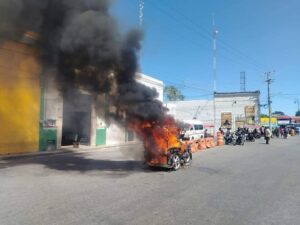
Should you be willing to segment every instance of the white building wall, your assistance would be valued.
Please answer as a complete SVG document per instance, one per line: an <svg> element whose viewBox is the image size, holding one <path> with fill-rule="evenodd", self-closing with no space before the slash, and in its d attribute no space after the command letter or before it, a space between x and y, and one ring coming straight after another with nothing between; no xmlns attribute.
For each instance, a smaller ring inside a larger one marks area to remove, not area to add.
<svg viewBox="0 0 300 225"><path fill-rule="evenodd" d="M96 133L97 129L106 129L106 145L114 145L123 144L127 142L129 137L132 137L132 133L130 135L126 128L122 126L117 122L110 119L107 124L106 111L108 111L109 104L104 96L98 96L98 99L93 102L91 106L91 120L90 143L91 147L96 145ZM61 148L62 131L63 117L63 99L61 93L58 91L52 75L57 71L51 69L45 73L47 73L47 77L45 91L44 95L45 107L44 109L45 113L42 123L44 121L51 120L55 121L55 127L57 130L57 149ZM148 87L153 88L157 91L158 94L157 99L162 102L163 100L163 90L164 86L163 81L154 78L137 72L136 77L136 81ZM133 141L137 141L137 138L133 136L133 140Z"/></svg>
<svg viewBox="0 0 300 225"><path fill-rule="evenodd" d="M107 129L106 144L109 145L114 145L123 144L130 141L138 141L137 137L125 128L124 127L119 125L117 122L111 121L111 122L108 126L107 124ZM164 86L163 81L154 78L137 72L136 77L136 81L148 87L153 88L157 91L158 94L157 99L162 102L163 102L163 90ZM98 121L101 121L101 125L102 124L106 123L99 116ZM129 136L133 136L133 140L129 140Z"/></svg>
<svg viewBox="0 0 300 225"><path fill-rule="evenodd" d="M62 133L63 113L63 100L61 94L58 90L56 85L54 77L56 72L54 69L49 69L45 70L45 71L43 83L44 88L44 92L42 97L44 98L44 110L43 108L44 113L43 117L40 122L44 124L48 124L48 121L52 121L54 122L53 127L57 132L56 148L59 149L61 148Z"/></svg>
<svg viewBox="0 0 300 225"><path fill-rule="evenodd" d="M245 118L245 106L255 106L256 119L259 118L259 92L249 92L241 93L237 92L235 93L217 93L215 100L216 116L216 126L217 128L221 126L221 113L227 112L232 113L233 117L234 130L235 128L235 120L239 118ZM213 125L214 121L214 117L213 110L214 103L212 99L208 100L200 100L178 101L171 102L164 104L169 110L169 114L174 116L175 119L180 120L195 119L203 121L203 123Z"/></svg>
<svg viewBox="0 0 300 225"><path fill-rule="evenodd" d="M136 76L136 81L148 87L153 88L158 92L158 97L156 98L162 102L163 102L163 92L164 86L163 81L159 80L149 76L145 75L146 74L137 73Z"/></svg>

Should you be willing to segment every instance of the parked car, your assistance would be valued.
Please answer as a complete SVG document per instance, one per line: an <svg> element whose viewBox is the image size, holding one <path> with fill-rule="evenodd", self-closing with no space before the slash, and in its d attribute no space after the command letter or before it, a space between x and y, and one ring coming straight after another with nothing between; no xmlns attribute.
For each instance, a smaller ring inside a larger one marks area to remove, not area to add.
<svg viewBox="0 0 300 225"><path fill-rule="evenodd" d="M300 131L300 124L294 124L295 129L296 133L298 133L299 135Z"/></svg>
<svg viewBox="0 0 300 225"><path fill-rule="evenodd" d="M181 132L181 139L185 139L189 140L202 138L205 136L204 133L204 127L202 122L197 120L184 120L184 126Z"/></svg>

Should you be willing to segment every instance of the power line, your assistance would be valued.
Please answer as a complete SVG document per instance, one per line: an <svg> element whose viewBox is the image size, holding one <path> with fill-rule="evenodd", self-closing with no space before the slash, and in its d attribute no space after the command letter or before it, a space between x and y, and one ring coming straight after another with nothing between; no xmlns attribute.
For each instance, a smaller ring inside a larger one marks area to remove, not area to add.
<svg viewBox="0 0 300 225"><path fill-rule="evenodd" d="M186 36L182 35L180 32L175 32L174 35L177 36L181 37L183 39L179 39L182 41L186 41L185 42L198 48L200 47L200 45L207 47L207 48L203 49L202 47L201 50L204 50L210 52L210 48L209 50L208 47L208 46L202 44L202 42L198 43L195 43L194 40L187 38L190 36ZM250 63L243 61L240 57L239 60L242 60L242 63L234 60L224 55L219 52L218 54L221 58L243 67L247 65L249 65L248 66L252 64L248 64ZM164 12L161 8L155 7L153 4L151 5L158 9L165 15L172 19L172 21L177 21L175 17L165 13ZM258 70L256 71L261 72L263 71L254 66L253 69ZM155 25L161 28L164 28L158 24L160 23L156 23ZM163 27L171 31L174 31L169 27ZM158 22L161 22L157 20L155 20ZM132 7L134 6L132 5L131 5ZM206 39L208 39L207 37ZM209 39L210 41L210 38Z"/></svg>
<svg viewBox="0 0 300 225"><path fill-rule="evenodd" d="M176 86L176 87L180 87L184 89L185 88L193 89L198 90L205 93L211 93L211 91L204 89L200 88L197 86L187 85L183 83L178 83L173 81L163 80L166 84L172 84Z"/></svg>
<svg viewBox="0 0 300 225"><path fill-rule="evenodd" d="M193 30L205 39L208 40L210 40L210 31L197 23L197 24L183 13L178 11L174 8L173 7L169 7L169 11L171 9L187 21L193 26ZM239 55L239 57L247 58L248 59L248 63L252 64L252 66L254 66L258 69L262 71L265 67L266 66L258 65L258 64L253 58L246 55L239 50L231 46L227 43L221 39L218 39L220 43L218 44L221 44L220 47L225 49L226 50L230 51L234 54ZM172 20L177 20L177 17L175 17L164 9L160 7L159 7L155 4L153 4L153 1L148 1L152 3L152 7L153 6L157 9L158 9L167 16L170 17L171 17ZM200 33L199 30L200 29L201 29L205 32L204 33ZM192 27L190 26L189 26L190 28Z"/></svg>
<svg viewBox="0 0 300 225"><path fill-rule="evenodd" d="M295 99L294 103L297 104L298 108L297 107L297 112L299 112L300 110L299 101L298 97L297 99Z"/></svg>
<svg viewBox="0 0 300 225"><path fill-rule="evenodd" d="M235 64L241 65L243 67L248 63L246 62L242 62L242 63L235 61L230 58L229 58L222 54L218 53L218 54L221 58L231 62ZM190 39L191 40L187 40L187 38L179 32L176 32L175 35L183 37L183 39L180 39L185 41L189 44L191 44L196 47L199 47L199 44L194 42L194 40ZM187 86L183 86L183 88L191 88L191 87L186 85ZM167 27L167 29L171 30L173 30L169 28L171 27ZM203 91L208 92L207 90L203 90L202 88ZM157 26L160 23L156 23ZM208 51L210 50L204 49ZM192 88L196 89L194 87L192 87ZM133 6L132 4L131 6ZM160 27L162 27L161 25ZM180 85L182 85L181 83ZM198 87L197 89L199 89ZM178 79L177 80L178 82Z"/></svg>

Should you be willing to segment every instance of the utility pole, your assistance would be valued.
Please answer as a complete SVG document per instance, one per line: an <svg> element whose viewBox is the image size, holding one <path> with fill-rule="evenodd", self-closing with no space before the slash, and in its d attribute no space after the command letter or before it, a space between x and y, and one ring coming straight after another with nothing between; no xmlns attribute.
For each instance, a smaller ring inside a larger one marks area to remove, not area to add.
<svg viewBox="0 0 300 225"><path fill-rule="evenodd" d="M272 129L272 123L271 118L272 120L272 112L271 105L272 103L270 93L270 84L274 81L271 77L271 74L275 72L276 71L271 71L273 72L267 72L265 73L267 77L266 81L265 82L267 83L268 97L268 103L269 119L269 127L271 131Z"/></svg>
<svg viewBox="0 0 300 225"><path fill-rule="evenodd" d="M295 99L295 102L294 103L298 105L297 112L299 112L300 111L299 100L300 99Z"/></svg>
<svg viewBox="0 0 300 225"><path fill-rule="evenodd" d="M213 86L213 114L214 120L213 118L214 126L214 132L213 134L215 138L216 136L216 106L215 95L217 90L216 79L216 49L217 51L216 44L217 36L218 32L215 25L214 14L212 20L212 37L213 41L212 56L212 68Z"/></svg>
<svg viewBox="0 0 300 225"><path fill-rule="evenodd" d="M212 58L213 62L212 66L213 68L212 67L213 83L213 89L215 93L217 89L216 78L216 65L217 67L216 62L217 64L216 60L216 56L217 46L216 47L217 36L218 32L216 28L215 23L214 14L213 17L212 31L213 45L213 50L212 48L213 54L213 60Z"/></svg>
<svg viewBox="0 0 300 225"><path fill-rule="evenodd" d="M143 26L144 12L144 0L139 0L139 25L141 29Z"/></svg>

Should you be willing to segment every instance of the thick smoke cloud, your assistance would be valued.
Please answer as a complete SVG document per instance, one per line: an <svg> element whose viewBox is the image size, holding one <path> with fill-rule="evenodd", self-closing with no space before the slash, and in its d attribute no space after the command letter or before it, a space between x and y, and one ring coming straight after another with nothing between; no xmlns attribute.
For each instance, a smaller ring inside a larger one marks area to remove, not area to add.
<svg viewBox="0 0 300 225"><path fill-rule="evenodd" d="M0 38L4 40L8 38L19 39L26 30L36 32L39 36L37 44L41 51L42 62L46 65L54 67L58 71L56 79L60 90L64 92L76 88L80 88L89 92L95 97L100 94L107 94L110 103L116 108L119 115L126 115L127 123L131 120L158 120L163 118L163 106L155 99L157 95L156 91L136 82L135 75L138 68L138 62L137 55L140 48L140 42L143 35L139 30L133 30L124 35L119 32L115 19L110 15L109 11L111 0L0 0Z"/></svg>

